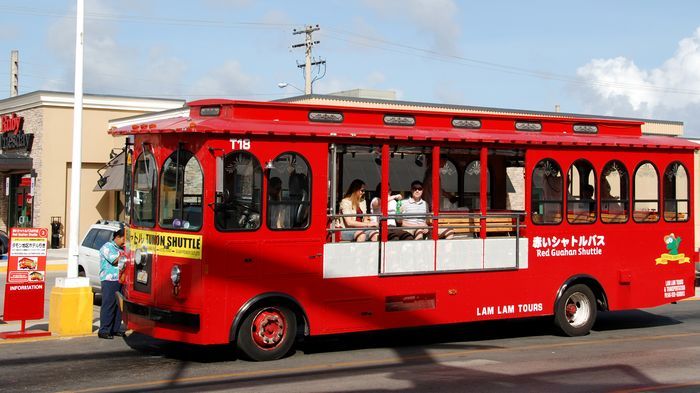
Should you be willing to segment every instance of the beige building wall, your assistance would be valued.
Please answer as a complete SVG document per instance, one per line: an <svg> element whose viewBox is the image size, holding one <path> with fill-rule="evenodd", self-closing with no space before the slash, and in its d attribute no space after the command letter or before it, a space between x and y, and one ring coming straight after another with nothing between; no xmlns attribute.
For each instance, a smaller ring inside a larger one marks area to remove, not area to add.
<svg viewBox="0 0 700 393"><path fill-rule="evenodd" d="M68 227L72 160L73 110L73 93L37 91L15 97L0 100L0 114L14 114L24 118L24 132L35 135L30 155L32 159L32 171L35 176L35 183L32 206L32 224L36 227L50 228L51 217L60 217L63 224L61 246L67 246L70 240L65 237L71 231ZM93 191L99 176L97 171L109 161L111 149L124 147L125 137L112 137L108 132L110 120L182 108L184 101L180 100L85 94L83 104L82 151L79 237L83 237L89 226L99 219L113 219L117 218L118 191ZM0 230L7 226L9 201L3 181L0 199ZM20 172L11 170L0 174L3 180L11 174Z"/></svg>
<svg viewBox="0 0 700 393"><path fill-rule="evenodd" d="M59 215L64 224L63 231L64 235L70 233L69 227L70 176L72 153L73 108L61 107L43 107L44 132L42 134L42 151L38 159L50 165L40 165L36 161L37 175L35 194L37 202L34 213L34 226L50 228L51 217ZM81 186L80 237L84 235L90 225L99 219L114 219L117 201L116 192L92 191L99 177L97 172L106 162L112 149L124 147L124 139L113 137L107 133L107 123L111 118L137 115L143 112L106 110L95 110L84 111L82 138L83 142L82 157ZM68 245L68 239L64 238L64 245Z"/></svg>

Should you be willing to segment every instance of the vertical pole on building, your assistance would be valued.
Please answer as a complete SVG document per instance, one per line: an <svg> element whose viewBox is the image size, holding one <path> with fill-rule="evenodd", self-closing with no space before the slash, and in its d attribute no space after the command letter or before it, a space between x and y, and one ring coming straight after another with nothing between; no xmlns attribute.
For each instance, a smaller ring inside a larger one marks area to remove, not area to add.
<svg viewBox="0 0 700 393"><path fill-rule="evenodd" d="M83 98L83 57L84 11L84 0L77 0L76 46L75 53L75 74L74 97L74 105L72 149L71 190L70 190L69 255L67 277L69 279L78 277L79 235L80 211L79 207L80 203L82 146L82 120Z"/></svg>
<svg viewBox="0 0 700 393"><path fill-rule="evenodd" d="M19 58L19 54L18 50L11 50L10 69L10 97L14 97L18 95L18 78Z"/></svg>

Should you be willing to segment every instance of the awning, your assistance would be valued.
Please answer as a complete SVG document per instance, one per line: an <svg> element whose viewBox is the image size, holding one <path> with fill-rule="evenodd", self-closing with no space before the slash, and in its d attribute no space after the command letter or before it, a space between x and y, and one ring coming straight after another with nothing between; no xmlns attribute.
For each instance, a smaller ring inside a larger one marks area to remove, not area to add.
<svg viewBox="0 0 700 393"><path fill-rule="evenodd" d="M115 157L106 164L100 178L97 183L97 184L93 189L93 191L122 191L124 179L124 158L125 154L122 152Z"/></svg>
<svg viewBox="0 0 700 393"><path fill-rule="evenodd" d="M28 157L18 157L10 155L0 154L0 172L27 172L31 171L33 163L32 158Z"/></svg>

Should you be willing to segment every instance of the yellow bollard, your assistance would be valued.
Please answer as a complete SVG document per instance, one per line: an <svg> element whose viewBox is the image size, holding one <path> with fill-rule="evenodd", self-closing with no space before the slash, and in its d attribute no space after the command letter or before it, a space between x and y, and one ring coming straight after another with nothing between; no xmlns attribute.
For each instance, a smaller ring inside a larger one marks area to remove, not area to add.
<svg viewBox="0 0 700 393"><path fill-rule="evenodd" d="M64 287L54 286L51 291L50 297L49 320L49 330L54 334L64 336L87 335L92 334L93 304L93 295L91 287L87 286L79 287Z"/></svg>

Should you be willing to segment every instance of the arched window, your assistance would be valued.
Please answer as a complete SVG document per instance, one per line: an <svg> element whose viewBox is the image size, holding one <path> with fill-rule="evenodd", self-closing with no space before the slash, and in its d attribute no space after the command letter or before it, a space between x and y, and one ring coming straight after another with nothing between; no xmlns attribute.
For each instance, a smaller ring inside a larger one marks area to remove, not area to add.
<svg viewBox="0 0 700 393"><path fill-rule="evenodd" d="M659 190L658 173L654 165L650 162L645 162L636 167L634 178L634 191L633 214L633 218L635 222L657 222L659 219Z"/></svg>
<svg viewBox="0 0 700 393"><path fill-rule="evenodd" d="M154 227L156 222L157 184L157 177L156 160L151 152L146 151L137 158L135 165L133 195L132 201L133 203L133 221L136 226Z"/></svg>
<svg viewBox="0 0 700 393"><path fill-rule="evenodd" d="M563 188L563 181L562 172L558 164L553 159L544 159L536 165L532 175L531 198L531 218L533 223L538 224L558 224L562 222Z"/></svg>
<svg viewBox="0 0 700 393"><path fill-rule="evenodd" d="M458 210L459 204L458 205L459 182L459 171L453 162L449 159L441 157L441 165L439 169L440 177L440 187L441 191L440 196L440 203L439 210L443 211Z"/></svg>
<svg viewBox="0 0 700 393"><path fill-rule="evenodd" d="M195 231L201 229L202 221L203 177L202 169L198 161L191 152L181 149L172 153L165 162L162 169L160 185L160 208L159 221L161 227L166 228L181 229Z"/></svg>
<svg viewBox="0 0 700 393"><path fill-rule="evenodd" d="M666 169L664 173L663 180L664 212L664 219L667 221L687 221L689 218L689 182L687 170L680 162L672 162Z"/></svg>
<svg viewBox="0 0 700 393"><path fill-rule="evenodd" d="M259 228L261 222L260 218L262 199L262 171L260 163L251 153L244 151L236 151L225 155L223 162L223 201L217 204L215 218L215 224L219 230L254 230Z"/></svg>
<svg viewBox="0 0 700 393"><path fill-rule="evenodd" d="M299 229L308 228L310 220L311 177L309 165L302 155L292 152L280 154L273 162L273 168L270 169L267 187L267 224L270 229Z"/></svg>
<svg viewBox="0 0 700 393"><path fill-rule="evenodd" d="M614 160L609 162L605 165L601 174L600 187L600 207L601 221L605 223L623 223L628 221L629 217L629 175L624 165L619 161Z"/></svg>
<svg viewBox="0 0 700 393"><path fill-rule="evenodd" d="M464 189L465 205L471 210L480 211L480 195L481 173L481 160L474 160L467 164L464 173ZM487 167L487 209L491 208L490 198L491 194L491 176Z"/></svg>
<svg viewBox="0 0 700 393"><path fill-rule="evenodd" d="M591 163L586 160L581 159L576 161L570 166L567 177L567 222L575 224L583 224L596 222L596 178L595 171Z"/></svg>

